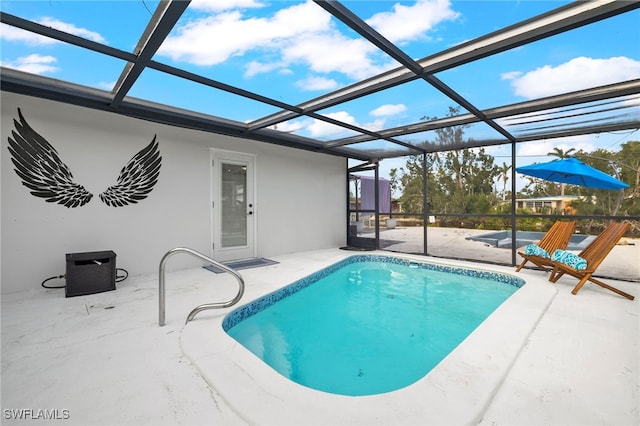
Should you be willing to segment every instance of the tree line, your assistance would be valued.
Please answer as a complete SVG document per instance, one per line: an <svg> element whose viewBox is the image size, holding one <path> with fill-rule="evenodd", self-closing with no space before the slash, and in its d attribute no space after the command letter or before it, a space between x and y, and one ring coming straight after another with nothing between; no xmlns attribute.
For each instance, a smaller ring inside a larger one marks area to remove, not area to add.
<svg viewBox="0 0 640 426"><path fill-rule="evenodd" d="M466 213L483 214L510 213L511 188L507 184L511 176L511 165L504 163L498 165L493 157L483 147L454 149L449 151L427 153L424 165L422 155L407 157L405 166L390 170L390 179L393 192L400 195L398 199L404 213L423 214L423 168L426 168L427 184L427 212L434 214L451 214ZM629 184L629 188L617 191L596 189L573 185L567 185L525 176L526 185L516 194L516 198L532 198L562 195L579 195L570 205L576 215L640 216L640 141L630 141L622 144L618 152L601 149L588 152L581 150L556 148L547 155L559 158L573 157ZM465 124L436 130L436 140L424 145L461 146L472 144L473 140L464 138ZM450 108L449 114L454 116L458 112L457 108ZM522 208L518 213L533 213ZM562 212L545 211L550 214L558 214Z"/></svg>

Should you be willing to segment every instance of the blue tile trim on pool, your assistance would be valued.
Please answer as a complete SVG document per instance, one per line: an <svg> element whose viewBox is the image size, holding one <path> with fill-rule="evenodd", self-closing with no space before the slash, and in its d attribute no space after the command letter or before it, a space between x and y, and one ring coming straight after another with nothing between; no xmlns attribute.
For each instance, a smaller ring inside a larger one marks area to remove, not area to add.
<svg viewBox="0 0 640 426"><path fill-rule="evenodd" d="M505 274L487 271L477 271L472 269L442 265L383 255L354 255L340 261L280 289L266 295L246 305L236 309L225 317L222 324L224 331L228 330L241 321L259 312L277 302L303 289L327 276L346 265L358 262L375 262L392 263L417 268L481 278L493 280L520 288L526 283L523 279Z"/></svg>

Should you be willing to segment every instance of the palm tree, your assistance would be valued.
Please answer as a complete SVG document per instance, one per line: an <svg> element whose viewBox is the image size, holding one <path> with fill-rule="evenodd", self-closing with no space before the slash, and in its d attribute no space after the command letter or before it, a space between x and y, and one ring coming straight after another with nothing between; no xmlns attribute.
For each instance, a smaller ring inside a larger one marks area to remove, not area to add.
<svg viewBox="0 0 640 426"><path fill-rule="evenodd" d="M556 147L554 147L552 152L547 153L547 155L551 156L555 156L561 159L565 159L573 156L569 154L574 151L575 151L575 148L571 148L566 151L566 153L563 149Z"/></svg>
<svg viewBox="0 0 640 426"><path fill-rule="evenodd" d="M560 159L564 159L572 157L571 152L575 151L575 148L571 148L566 151L560 148L556 147L554 147L552 152L548 152L547 155L552 156L558 157ZM560 195L564 197L565 189L565 184L561 182L560 187Z"/></svg>
<svg viewBox="0 0 640 426"><path fill-rule="evenodd" d="M497 171L500 178L502 178L503 182L502 200L505 201L506 185L509 177L508 172L511 168L511 166L503 162L502 166L497 168Z"/></svg>

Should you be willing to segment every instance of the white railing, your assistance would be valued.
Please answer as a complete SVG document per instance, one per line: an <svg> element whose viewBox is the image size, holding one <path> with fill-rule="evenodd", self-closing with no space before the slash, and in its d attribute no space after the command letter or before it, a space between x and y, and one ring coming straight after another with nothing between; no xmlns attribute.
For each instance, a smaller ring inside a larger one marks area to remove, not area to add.
<svg viewBox="0 0 640 426"><path fill-rule="evenodd" d="M159 270L159 326L165 326L165 264L169 258L178 253L186 253L198 258L232 275L237 279L239 286L239 290L235 297L225 302L209 303L200 305L193 309L188 315L185 324L190 321L200 312L204 310L226 308L235 305L243 297L245 286L244 280L238 272L194 250L188 248L178 247L167 252L163 257L160 263Z"/></svg>

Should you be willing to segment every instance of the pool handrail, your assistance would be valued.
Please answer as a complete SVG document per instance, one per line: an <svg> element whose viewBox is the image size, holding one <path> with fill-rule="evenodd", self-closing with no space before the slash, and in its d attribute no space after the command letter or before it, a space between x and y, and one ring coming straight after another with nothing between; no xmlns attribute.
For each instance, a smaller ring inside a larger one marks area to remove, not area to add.
<svg viewBox="0 0 640 426"><path fill-rule="evenodd" d="M239 286L238 292L235 297L225 302L220 302L203 304L198 306L191 311L187 317L185 324L192 320L199 312L210 309L215 309L226 308L235 305L243 296L245 288L244 280L238 272L221 263L216 261L201 253L192 249L183 247L178 247L168 251L161 260L159 267L159 326L165 326L165 264L169 258L178 253L186 253L198 258L216 267L221 269L235 277L238 282Z"/></svg>

